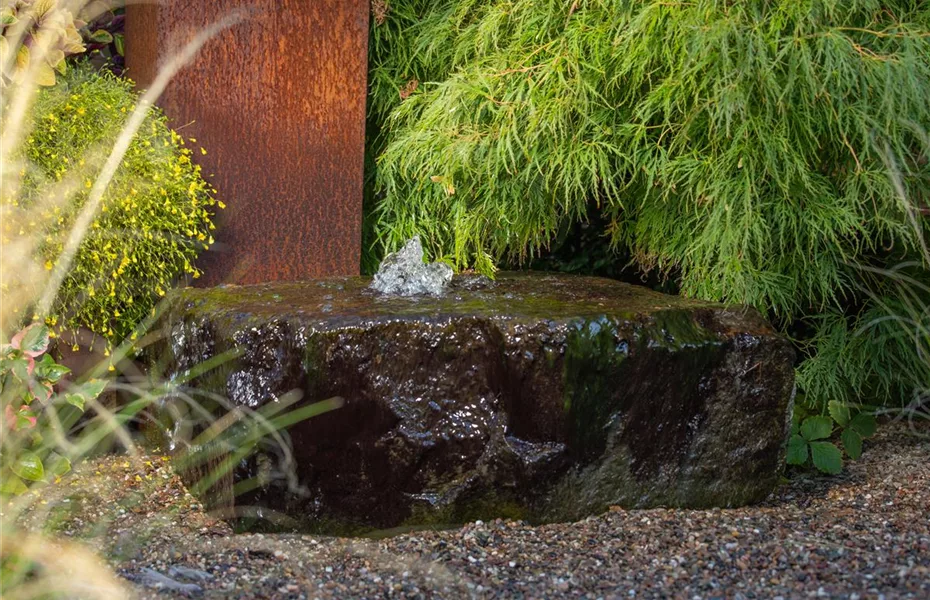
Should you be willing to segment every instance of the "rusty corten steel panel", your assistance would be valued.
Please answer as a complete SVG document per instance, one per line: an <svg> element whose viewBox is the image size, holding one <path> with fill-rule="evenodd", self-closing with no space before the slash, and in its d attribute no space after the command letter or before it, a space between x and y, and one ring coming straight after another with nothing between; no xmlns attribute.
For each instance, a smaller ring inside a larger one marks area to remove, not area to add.
<svg viewBox="0 0 930 600"><path fill-rule="evenodd" d="M132 4L127 7L127 74L143 87L152 81L157 65L199 30L241 6L257 10L243 22L208 42L194 63L179 74L159 103L171 120L172 126L207 149L208 155L196 157L228 208L217 217L216 246L202 257L205 284L250 283L358 273L360 259L369 1L365 0L163 0L158 4Z"/></svg>

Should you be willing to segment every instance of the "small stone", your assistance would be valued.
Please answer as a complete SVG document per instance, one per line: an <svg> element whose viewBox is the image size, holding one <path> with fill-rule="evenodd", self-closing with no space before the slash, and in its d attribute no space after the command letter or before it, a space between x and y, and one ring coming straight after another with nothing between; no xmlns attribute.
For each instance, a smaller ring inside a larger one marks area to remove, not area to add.
<svg viewBox="0 0 930 600"><path fill-rule="evenodd" d="M175 580L151 568L144 567L140 571L135 581L144 586L155 589L175 592L189 596L203 594L203 589L199 585L182 583Z"/></svg>
<svg viewBox="0 0 930 600"><path fill-rule="evenodd" d="M214 580L214 576L207 572L182 566L171 566L168 571L168 576L176 578L185 579L189 581L198 582L204 582Z"/></svg>

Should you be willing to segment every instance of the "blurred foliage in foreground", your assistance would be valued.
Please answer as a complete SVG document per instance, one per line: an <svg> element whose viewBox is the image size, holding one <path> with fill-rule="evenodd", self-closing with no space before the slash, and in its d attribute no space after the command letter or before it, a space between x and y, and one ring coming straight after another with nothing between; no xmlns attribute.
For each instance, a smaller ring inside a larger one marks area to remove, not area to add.
<svg viewBox="0 0 930 600"><path fill-rule="evenodd" d="M82 0L1 0L4 54L0 72L0 339L0 545L0 590L4 598L126 598L132 594L88 547L58 537L56 510L78 505L79 462L115 449L139 459L136 427L157 422L173 433L176 422L158 420L170 408L187 407L181 434L170 437L173 457L183 470L198 474L191 486L209 487L221 480L233 493L231 469L261 445L289 458L289 443L283 428L337 405L333 402L294 407L300 396L257 411L198 395L191 380L208 372L230 357L207 361L169 380L156 369L140 372L131 357L158 341L156 303L178 275L199 273L190 263L197 252L208 245L213 191L193 164L184 140L167 128L164 117L150 105L172 74L182 67L213 34L241 20L235 13L200 33L167 63L145 96L140 99L127 82L95 71L85 64L64 67L58 49L74 40L76 23L71 16L90 5ZM48 355L54 333L85 327L109 341L123 340L107 351L108 359L84 373L72 373ZM109 543L100 543L93 550L107 552ZM17 9L15 20L6 8ZM54 66L58 77L47 76Z"/></svg>

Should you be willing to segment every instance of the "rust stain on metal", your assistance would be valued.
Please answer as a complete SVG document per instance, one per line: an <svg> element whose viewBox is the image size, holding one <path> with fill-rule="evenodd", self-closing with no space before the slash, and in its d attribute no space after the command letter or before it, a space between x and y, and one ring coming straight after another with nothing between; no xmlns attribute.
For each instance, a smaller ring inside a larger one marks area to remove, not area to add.
<svg viewBox="0 0 930 600"><path fill-rule="evenodd" d="M255 9L246 20L208 42L194 63L179 74L160 101L174 128L209 152L197 158L228 207L217 216L217 245L202 258L205 284L266 282L358 273L360 259L369 4L367 0L165 0L158 4L130 4L127 8L127 74L143 87L153 80L158 65L199 30L239 7Z"/></svg>

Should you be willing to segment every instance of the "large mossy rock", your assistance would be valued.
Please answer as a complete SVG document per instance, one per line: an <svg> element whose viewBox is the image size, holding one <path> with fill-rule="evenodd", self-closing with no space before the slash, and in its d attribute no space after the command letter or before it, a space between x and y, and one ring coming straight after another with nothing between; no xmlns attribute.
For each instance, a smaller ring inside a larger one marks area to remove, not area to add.
<svg viewBox="0 0 930 600"><path fill-rule="evenodd" d="M257 408L293 390L301 390L304 403L340 396L345 406L291 428L299 489L273 483L240 500L265 505L298 518L310 529L382 528L431 523L449 524L477 518L516 517L537 521L571 520L604 511L609 505L699 507L734 506L763 500L776 485L782 464L793 389L793 352L754 309L688 301L605 279L535 274L502 274L496 281L458 277L444 298L402 298L378 296L363 278L180 291L164 323L178 372L232 348L240 348L242 355L199 384L239 405Z"/></svg>

